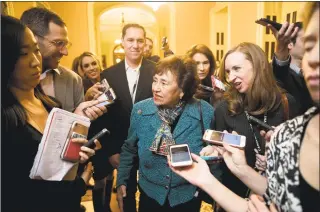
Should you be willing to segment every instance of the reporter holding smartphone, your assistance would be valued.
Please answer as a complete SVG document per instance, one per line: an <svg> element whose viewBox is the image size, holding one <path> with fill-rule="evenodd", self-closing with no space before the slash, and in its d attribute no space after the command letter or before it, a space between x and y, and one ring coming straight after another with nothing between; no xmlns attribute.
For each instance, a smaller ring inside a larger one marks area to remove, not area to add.
<svg viewBox="0 0 320 212"><path fill-rule="evenodd" d="M296 115L295 102L294 98L290 95L284 93L277 85L265 54L259 46L251 43L241 43L227 52L220 66L220 78L224 84L228 84L228 88L224 95L224 99L216 108L212 129L219 131L227 130L229 132L234 131L246 137L246 145L244 150L248 165L254 169L255 166L257 154L264 156L265 142L261 137L259 133L259 127L254 123L249 120L249 115L257 118L269 125L275 126ZM250 191L237 177L233 175L225 164L222 166L223 172L222 183L234 192L242 197L246 197Z"/></svg>
<svg viewBox="0 0 320 212"><path fill-rule="evenodd" d="M204 129L208 129L214 110L206 101L194 99L193 96L197 88L199 81L196 71L196 65L194 61L188 58L182 59L176 56L172 55L161 60L157 63L156 70L153 76L152 91L153 97L140 102L133 106L128 137L122 148L118 170L117 179L117 198L121 211L127 211L123 206L123 201L126 197L130 172L133 167L134 158L139 157L139 179L138 183L140 192L139 212L162 211L182 211L189 212L199 211L201 200L195 197L197 188L172 172L167 164L166 156L169 151L169 146L175 144L188 144L190 151L198 154L203 147L202 136L200 108L201 106ZM216 176L219 178L219 170L217 165L212 167L215 171Z"/></svg>
<svg viewBox="0 0 320 212"><path fill-rule="evenodd" d="M191 155L196 162L190 167L186 169L176 169L172 167L173 171L188 180L189 182L202 188L207 192L227 211L243 212L246 211L257 212L278 211L288 212L295 211L299 212L306 211L311 212L319 210L319 133L319 105L320 101L319 86L320 75L319 42L319 20L320 2L309 2L305 4L304 15L305 36L304 45L305 51L302 62L302 66L304 70L304 77L310 94L315 106L311 108L303 115L287 121L276 128L274 134L271 136L272 131L261 133L268 140L272 136L267 151L267 163L266 178L256 173L246 162L243 151L242 151L224 144L225 150L219 149L230 169L247 185L251 188L253 192L259 195L263 195L270 205L270 209L266 206L264 201L259 197L252 195L248 201L239 197L218 182L210 173L207 166L203 160L195 155Z"/></svg>
<svg viewBox="0 0 320 212"><path fill-rule="evenodd" d="M42 59L37 42L31 30L21 23L18 19L7 16L1 16L1 38L3 43L1 50L6 53L1 55L1 60L6 61L1 64L2 82L1 88L3 100L1 104L3 130L2 148L6 150L2 152L2 168L7 171L2 174L2 192L4 192L2 206L8 211L75 211L79 210L81 197L85 192L85 181L89 180L91 171L89 165L85 170L82 176L72 181L54 181L32 180L28 177L38 150L38 146L41 140L50 109L61 106L55 99L44 94L39 83L42 66ZM82 102L75 110L74 113L88 117L93 120L102 115L106 109L105 107L95 107L98 101ZM91 156L95 154L95 150L82 146L79 154L81 163L86 162ZM72 142L87 143L87 139L77 138ZM88 109L83 113L84 107Z"/></svg>

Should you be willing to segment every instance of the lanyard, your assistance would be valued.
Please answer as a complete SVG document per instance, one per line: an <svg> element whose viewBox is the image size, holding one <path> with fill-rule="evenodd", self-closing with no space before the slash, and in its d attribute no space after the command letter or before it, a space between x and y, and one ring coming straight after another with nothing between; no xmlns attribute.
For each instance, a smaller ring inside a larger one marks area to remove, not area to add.
<svg viewBox="0 0 320 212"><path fill-rule="evenodd" d="M247 119L249 123L249 125L254 137L257 149L260 155L261 153L262 155L262 150L259 142L257 138L251 123L250 120L249 115L247 111L245 111L245 114ZM267 115L265 112L264 117L264 123L267 123Z"/></svg>

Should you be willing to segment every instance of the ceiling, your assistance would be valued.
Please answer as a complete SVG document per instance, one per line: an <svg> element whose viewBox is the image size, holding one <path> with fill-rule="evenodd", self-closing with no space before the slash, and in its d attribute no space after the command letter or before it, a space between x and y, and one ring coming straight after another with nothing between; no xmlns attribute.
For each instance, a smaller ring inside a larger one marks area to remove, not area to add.
<svg viewBox="0 0 320 212"><path fill-rule="evenodd" d="M147 11L143 9L130 7L120 7L118 8L114 8L107 11L103 13L100 17L100 30L104 31L105 30L115 30L113 29L118 28L121 26L122 18L122 12L124 15L124 20L125 24L128 23L138 23L144 27L148 27L152 26L156 23L156 19L154 15L150 12Z"/></svg>

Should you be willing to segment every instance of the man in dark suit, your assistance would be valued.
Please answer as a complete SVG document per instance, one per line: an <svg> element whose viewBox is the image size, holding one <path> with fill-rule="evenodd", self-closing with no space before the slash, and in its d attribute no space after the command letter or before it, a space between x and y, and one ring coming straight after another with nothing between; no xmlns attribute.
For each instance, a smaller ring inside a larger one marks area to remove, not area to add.
<svg viewBox="0 0 320 212"><path fill-rule="evenodd" d="M108 108L108 112L98 119L96 123L92 123L92 128L100 127L103 126L108 127L111 133L109 137L101 141L104 150L97 152L97 157L94 163L95 167L95 171L104 172L100 169L105 169L105 173L98 177L101 181L104 174L106 176L111 171L106 168L108 163L104 158L109 158L109 162L115 170L120 162L120 152L123 144L127 137L130 123L130 117L133 104L148 98L152 97L152 83L153 73L155 69L155 63L143 58L143 51L145 43L146 33L144 28L137 24L126 24L122 31L122 42L125 52L125 59L119 63L103 71L101 75L101 80L106 79L115 92L117 97L114 103ZM136 174L137 168L131 172L131 181L128 185L126 196L123 200L124 202L124 209L126 212L136 211L135 193L137 189ZM134 163L138 164L136 160Z"/></svg>
<svg viewBox="0 0 320 212"><path fill-rule="evenodd" d="M286 90L290 94L295 98L299 108L299 115L303 114L306 110L310 108L313 104L312 100L309 93L305 82L303 76L303 71L301 68L301 64L302 58L304 53L303 42L302 38L304 33L302 27L302 23L298 23L294 24L284 23L279 31L271 26L270 27L277 41L277 46L274 58L272 63L273 67L273 72L278 82L279 86Z"/></svg>

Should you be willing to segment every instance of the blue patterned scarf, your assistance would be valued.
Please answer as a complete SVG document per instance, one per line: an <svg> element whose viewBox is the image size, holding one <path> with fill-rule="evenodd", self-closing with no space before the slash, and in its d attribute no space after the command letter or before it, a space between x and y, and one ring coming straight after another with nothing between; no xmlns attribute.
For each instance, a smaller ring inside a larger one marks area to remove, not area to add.
<svg viewBox="0 0 320 212"><path fill-rule="evenodd" d="M166 109L158 107L158 114L160 118L162 121L162 123L156 134L153 142L150 148L149 149L155 153L160 155L164 155L165 156L169 154L169 148L170 146L175 144L172 133L171 132L171 127L174 122L175 122L176 118L180 116L185 106L185 102L184 101L180 101L175 107L170 109Z"/></svg>

